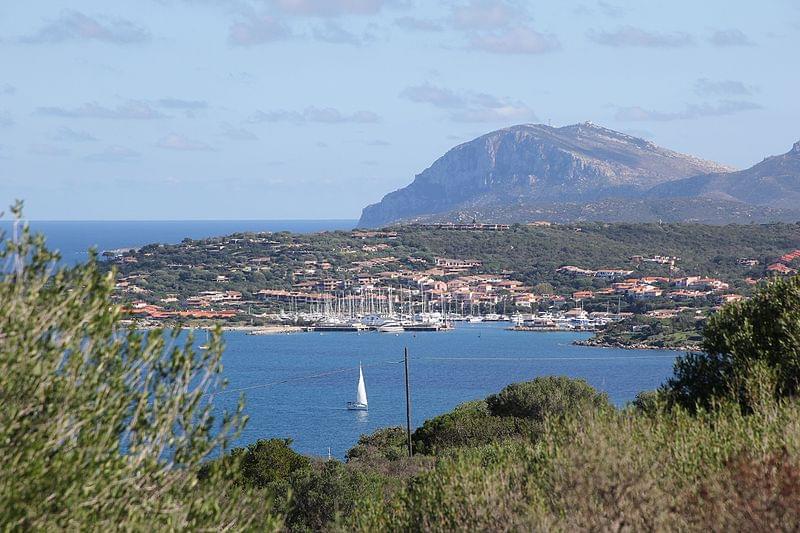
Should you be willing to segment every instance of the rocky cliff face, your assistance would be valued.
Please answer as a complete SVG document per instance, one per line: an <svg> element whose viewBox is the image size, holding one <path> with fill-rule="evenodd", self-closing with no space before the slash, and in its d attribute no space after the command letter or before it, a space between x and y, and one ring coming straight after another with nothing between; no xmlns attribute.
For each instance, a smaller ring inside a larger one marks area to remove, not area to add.
<svg viewBox="0 0 800 533"><path fill-rule="evenodd" d="M554 202L592 202L607 198L637 198L656 185L701 174L719 173L732 170L721 165L664 149L647 141L587 123L557 128L541 125L520 125L493 132L453 148L415 178L409 186L386 195L381 201L364 209L359 225L366 227L383 226L394 222L444 214L463 209L478 210L495 206L544 204Z"/></svg>

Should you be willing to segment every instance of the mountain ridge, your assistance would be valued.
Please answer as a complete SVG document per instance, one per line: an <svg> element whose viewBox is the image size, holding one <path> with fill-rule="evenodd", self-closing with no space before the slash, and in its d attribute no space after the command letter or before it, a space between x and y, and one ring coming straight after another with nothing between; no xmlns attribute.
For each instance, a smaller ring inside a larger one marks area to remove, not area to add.
<svg viewBox="0 0 800 533"><path fill-rule="evenodd" d="M748 169L740 170L661 147L649 141L587 122L557 128L540 124L522 124L494 131L453 147L414 178L410 185L386 194L380 202L364 207L359 227L373 227L412 221L453 221L471 217L482 221L505 222L527 222L531 218L563 222L576 219L611 221L659 220L664 213L670 221L745 222L800 219L800 141L786 154L770 157ZM765 182L754 190L750 183L760 177Z"/></svg>
<svg viewBox="0 0 800 533"><path fill-rule="evenodd" d="M742 202L747 204L785 209L797 208L800 204L800 140L787 153L769 157L747 169L734 172L701 175L656 186L648 192L649 197L684 197L690 194L694 196Z"/></svg>

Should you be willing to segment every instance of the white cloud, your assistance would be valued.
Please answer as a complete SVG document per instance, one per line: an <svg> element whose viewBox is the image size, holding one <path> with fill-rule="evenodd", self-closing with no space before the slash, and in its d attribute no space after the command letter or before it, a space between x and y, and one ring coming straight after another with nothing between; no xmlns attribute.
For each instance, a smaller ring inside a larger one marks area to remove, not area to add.
<svg viewBox="0 0 800 533"><path fill-rule="evenodd" d="M395 19L395 25L405 30L427 32L439 32L443 30L442 25L437 22L430 20L406 16L408 17L400 17Z"/></svg>
<svg viewBox="0 0 800 533"><path fill-rule="evenodd" d="M486 94L478 94L473 99L469 107L462 110L458 110L451 114L451 119L457 122L482 122L486 123L501 122L505 123L530 122L538 120L537 116L531 108L523 102L508 98L499 98Z"/></svg>
<svg viewBox="0 0 800 533"><path fill-rule="evenodd" d="M292 32L281 20L269 15L261 15L252 14L230 26L228 39L231 44L242 46L251 46L284 40L292 37Z"/></svg>
<svg viewBox="0 0 800 533"><path fill-rule="evenodd" d="M365 39L347 30L340 25L332 21L328 20L322 25L313 27L312 33L315 39L319 41L335 44L347 44L355 46L361 46Z"/></svg>
<svg viewBox="0 0 800 533"><path fill-rule="evenodd" d="M730 80L711 80L707 78L702 78L695 81L695 91L702 96L746 96L751 95L758 89L752 86L747 85L740 81Z"/></svg>
<svg viewBox="0 0 800 533"><path fill-rule="evenodd" d="M84 159L89 161L98 162L120 162L139 158L142 155L136 151L126 147L117 145L112 145L105 148L103 151L87 155Z"/></svg>
<svg viewBox="0 0 800 533"><path fill-rule="evenodd" d="M623 17L627 10L621 6L600 0L593 5L585 4L579 4L572 10L575 14L589 17L593 17L600 15L610 18L618 19Z"/></svg>
<svg viewBox="0 0 800 533"><path fill-rule="evenodd" d="M260 139L256 134L244 128L236 127L228 123L224 123L221 125L222 129L222 135L232 140L245 141L251 141Z"/></svg>
<svg viewBox="0 0 800 533"><path fill-rule="evenodd" d="M527 26L516 26L511 28L485 33L475 33L469 39L470 48L498 54L539 54L558 50L561 46L557 37L551 34L543 34Z"/></svg>
<svg viewBox="0 0 800 533"><path fill-rule="evenodd" d="M91 17L76 10L63 10L58 18L49 22L35 33L21 38L22 42L31 44L58 43L69 41L99 41L117 44L134 44L149 41L151 37L149 32L144 28L126 19L103 17Z"/></svg>
<svg viewBox="0 0 800 533"><path fill-rule="evenodd" d="M694 44L694 38L689 34L682 32L673 32L669 33L650 31L640 28L632 26L624 26L612 31L589 31L588 36L591 40L600 45L616 47L674 48L688 46Z"/></svg>
<svg viewBox="0 0 800 533"><path fill-rule="evenodd" d="M451 15L451 23L457 29L480 30L492 30L505 27L520 20L527 19L527 16L522 9L512 3L503 1L471 0L468 4L454 6Z"/></svg>
<svg viewBox="0 0 800 533"><path fill-rule="evenodd" d="M272 7L287 14L293 15L315 17L332 17L344 15L372 15L391 5L400 5L400 1L392 0L269 0Z"/></svg>
<svg viewBox="0 0 800 533"><path fill-rule="evenodd" d="M745 111L761 109L760 105L754 102L744 101L725 100L717 104L688 104L684 110L676 112L666 112L647 109L639 106L623 107L618 108L615 116L617 120L623 121L644 122L650 121L659 122L679 120L689 120L709 117L730 115Z"/></svg>
<svg viewBox="0 0 800 533"><path fill-rule="evenodd" d="M296 124L311 123L324 123L331 124L354 123L375 123L380 121L380 117L376 114L370 111L358 111L348 114L340 111L334 108L319 108L311 106L301 111L277 110L265 112L263 111L258 111L251 116L249 120L250 123L272 122L291 122Z"/></svg>
<svg viewBox="0 0 800 533"><path fill-rule="evenodd" d="M130 120L145 120L163 118L165 115L155 109L147 102L135 100L130 100L125 103L113 108L102 106L94 102L88 102L76 108L69 108L53 106L51 107L39 107L36 112L41 115L58 117L63 118L90 118L95 119Z"/></svg>
<svg viewBox="0 0 800 533"><path fill-rule="evenodd" d="M621 6L601 0L597 2L597 7L600 12L606 16L613 18L618 18L622 17L625 13L625 9Z"/></svg>
<svg viewBox="0 0 800 533"><path fill-rule="evenodd" d="M97 140L94 136L87 132L73 129L69 127L62 126L49 137L53 140L71 142L92 142Z"/></svg>
<svg viewBox="0 0 800 533"><path fill-rule="evenodd" d="M190 111L196 111L206 109L208 108L208 102L201 100L190 100L174 98L163 98L158 101L159 106L170 109L174 109Z"/></svg>
<svg viewBox="0 0 800 533"><path fill-rule="evenodd" d="M457 122L474 122L478 123L509 122L525 122L537 120L536 114L528 105L521 101L509 98L501 98L484 93L459 93L449 89L426 83L421 85L408 87L399 93L401 97L417 103L426 103L438 108L449 110L448 119Z"/></svg>
<svg viewBox="0 0 800 533"><path fill-rule="evenodd" d="M169 150L180 151L210 151L214 149L211 146L201 141L191 139L179 134L172 133L158 141L156 145L157 147Z"/></svg>
<svg viewBox="0 0 800 533"><path fill-rule="evenodd" d="M719 30L713 33L709 38L709 42L715 46L722 47L749 46L754 46L755 43L752 42L749 37L740 30L736 29L729 29L725 30Z"/></svg>
<svg viewBox="0 0 800 533"><path fill-rule="evenodd" d="M426 83L421 85L407 87L401 91L400 97L419 103L429 103L437 107L444 108L453 108L462 107L466 104L464 98L451 90Z"/></svg>

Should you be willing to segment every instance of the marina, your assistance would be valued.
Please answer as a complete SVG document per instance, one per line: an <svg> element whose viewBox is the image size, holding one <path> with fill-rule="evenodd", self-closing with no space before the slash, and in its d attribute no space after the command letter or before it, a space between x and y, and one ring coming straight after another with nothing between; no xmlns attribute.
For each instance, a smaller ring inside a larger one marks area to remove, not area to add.
<svg viewBox="0 0 800 533"><path fill-rule="evenodd" d="M282 311L278 314L266 317L280 324L298 326L307 331L330 332L356 332L375 331L383 333L397 333L405 331L419 332L423 331L434 332L451 330L458 321L471 324L492 323L512 323L511 331L573 331L590 332L597 331L608 324L624 319L626 315L608 312L585 312L581 306L566 310L510 315L494 312L482 314L472 307L469 314L464 314L465 308L450 305L442 299L426 298L425 292L409 293L404 302L403 291L390 290L343 295L317 302L309 302L302 311L293 301L292 312Z"/></svg>

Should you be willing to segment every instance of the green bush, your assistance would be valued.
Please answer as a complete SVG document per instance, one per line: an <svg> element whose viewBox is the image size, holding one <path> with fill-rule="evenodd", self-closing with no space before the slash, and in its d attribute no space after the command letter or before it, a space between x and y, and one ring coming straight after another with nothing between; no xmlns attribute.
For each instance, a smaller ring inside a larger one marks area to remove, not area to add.
<svg viewBox="0 0 800 533"><path fill-rule="evenodd" d="M362 435L359 439L357 444L347 452L346 457L348 462L360 460L366 460L380 458L386 459L392 461L400 459L407 456L407 440L406 429L399 427L390 427L378 430L372 434L368 435Z"/></svg>
<svg viewBox="0 0 800 533"><path fill-rule="evenodd" d="M462 446L476 446L492 443L508 438L532 435L535 429L534 425L527 420L511 417L497 417L490 414L485 400L479 400L459 405L452 411L428 420L412 434L413 449L415 453L430 454L435 454L442 450Z"/></svg>
<svg viewBox="0 0 800 533"><path fill-rule="evenodd" d="M497 394L489 396L486 401L489 413L494 416L509 416L528 419L539 422L548 417L556 417L610 407L606 393L600 393L583 380L573 379L560 376L537 377L533 381L510 384Z"/></svg>
<svg viewBox="0 0 800 533"><path fill-rule="evenodd" d="M385 481L381 476L365 473L337 461L328 461L316 465L312 469L299 470L291 477L292 497L286 520L289 528L293 531L320 531L327 528L334 520L343 520L349 518L357 508L356 503L366 498L383 499L383 486Z"/></svg>
<svg viewBox="0 0 800 533"><path fill-rule="evenodd" d="M272 439L266 440L262 439L248 446L246 450L237 452L242 455L240 466L241 477L244 482L256 487L265 487L272 483L286 479L295 472L310 467L310 460L306 457L295 452L290 447L292 439ZM236 450L233 455L237 455Z"/></svg>
<svg viewBox="0 0 800 533"><path fill-rule="evenodd" d="M654 415L666 409L668 405L668 400L662 390L651 390L649 391L642 391L637 394L633 402L631 402L632 407L639 413L647 415Z"/></svg>
<svg viewBox="0 0 800 533"><path fill-rule="evenodd" d="M254 488L267 488L284 483L298 470L310 468L312 462L308 458L291 450L291 439L261 439L254 443L249 445L245 448L235 448L229 454L219 460L207 463L200 469L200 479L206 479L213 470L221 467L227 477L239 486Z"/></svg>

